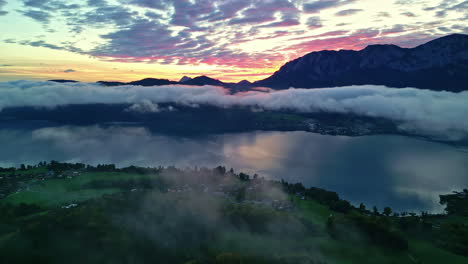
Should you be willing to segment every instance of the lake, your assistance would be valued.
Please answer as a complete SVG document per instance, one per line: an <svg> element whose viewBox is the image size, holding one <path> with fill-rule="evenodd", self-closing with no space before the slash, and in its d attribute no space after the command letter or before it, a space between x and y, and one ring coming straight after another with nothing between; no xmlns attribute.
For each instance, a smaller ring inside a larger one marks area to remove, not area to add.
<svg viewBox="0 0 468 264"><path fill-rule="evenodd" d="M144 127L126 126L90 126L86 127L68 126L21 125L9 126L4 124L0 129L0 167L18 166L22 163L29 164L53 160L93 164L114 163L120 167L132 165L145 166L164 166L173 165L177 167L214 167L221 164L238 172L256 173L269 179L283 179L290 182L301 182L307 186L315 186L338 192L340 196L356 205L363 201L368 208L376 205L380 210L385 206L390 206L395 210L402 211L411 210L418 211L441 212L442 208L438 203L438 195L468 187L468 149L402 136L385 135L357 137L331 136L302 132L253 132L190 137L175 137L153 133Z"/></svg>

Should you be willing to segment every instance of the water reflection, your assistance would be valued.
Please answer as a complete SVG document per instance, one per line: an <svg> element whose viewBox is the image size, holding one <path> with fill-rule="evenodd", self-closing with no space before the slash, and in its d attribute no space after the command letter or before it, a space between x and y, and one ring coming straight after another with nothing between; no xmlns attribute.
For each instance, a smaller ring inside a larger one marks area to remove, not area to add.
<svg viewBox="0 0 468 264"><path fill-rule="evenodd" d="M293 182L302 182L306 185L321 187L336 191L343 197L355 203L363 202L370 206L376 205L380 208L387 205L399 210L414 210L440 211L440 207L437 203L439 194L468 187L468 152L446 145L398 136L370 136L355 138L336 136L326 136L302 132L256 132L207 136L190 138L172 137L154 134L142 127L57 127L0 129L0 166L16 166L22 163L30 164L42 161L55 160L93 164L106 163L114 163L120 166L136 165L143 166L174 165L180 167L204 166L213 167L221 164L250 173L257 173L268 178L283 179Z"/></svg>

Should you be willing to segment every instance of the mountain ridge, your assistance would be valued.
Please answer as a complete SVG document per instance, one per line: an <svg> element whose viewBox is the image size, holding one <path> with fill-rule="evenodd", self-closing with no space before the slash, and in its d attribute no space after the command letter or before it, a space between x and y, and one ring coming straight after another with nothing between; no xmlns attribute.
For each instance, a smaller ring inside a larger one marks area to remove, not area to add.
<svg viewBox="0 0 468 264"><path fill-rule="evenodd" d="M290 87L303 88L318 88L353 85L363 85L367 84L384 85L397 88L408 87L436 90L447 90L457 92L468 89L468 35L460 34L454 34L433 40L413 48L404 48L391 44L384 44L370 45L359 51L349 50L342 50L336 51L328 50L312 52L286 63L276 72L266 79L254 82L254 86L263 86L278 89L286 89Z"/></svg>
<svg viewBox="0 0 468 264"><path fill-rule="evenodd" d="M233 92L245 91L255 87L267 87L275 89L300 88L319 88L358 85L383 85L396 88L410 87L440 91L444 90L454 92L468 90L468 35L462 34L453 34L432 40L412 48L405 48L392 44L377 44L369 45L360 50L325 50L312 52L286 63L270 77L252 83L246 80L236 83L224 82L204 75L192 78L184 76L179 82L165 79L147 78L138 81L128 82L98 81L97 83L106 86L131 85L152 86L178 84L199 86L210 85L225 87ZM74 82L70 80L50 80L58 82Z"/></svg>

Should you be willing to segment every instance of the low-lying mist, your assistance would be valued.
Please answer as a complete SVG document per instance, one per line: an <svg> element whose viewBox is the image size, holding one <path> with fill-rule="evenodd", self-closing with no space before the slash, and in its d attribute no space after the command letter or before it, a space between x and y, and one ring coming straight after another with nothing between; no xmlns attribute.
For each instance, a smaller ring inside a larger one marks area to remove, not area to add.
<svg viewBox="0 0 468 264"><path fill-rule="evenodd" d="M9 107L29 106L38 107L53 107L61 105L100 103L104 104L125 103L130 104L129 111L144 112L171 111L176 109L162 109L158 107L158 103L172 103L196 107L200 105L212 105L224 108L239 106L251 107L252 109L277 110L291 110L301 112L322 112L347 113L363 116L390 119L398 122L402 130L430 135L444 135L455 139L460 138L468 134L468 92L455 93L442 91L442 92L412 88L391 88L383 86L368 85L315 89L292 89L277 91L266 89L257 89L253 91L232 94L224 88L212 86L192 86L174 85L149 87L133 86L104 87L97 84L87 83L62 83L27 81L0 82L0 110Z"/></svg>

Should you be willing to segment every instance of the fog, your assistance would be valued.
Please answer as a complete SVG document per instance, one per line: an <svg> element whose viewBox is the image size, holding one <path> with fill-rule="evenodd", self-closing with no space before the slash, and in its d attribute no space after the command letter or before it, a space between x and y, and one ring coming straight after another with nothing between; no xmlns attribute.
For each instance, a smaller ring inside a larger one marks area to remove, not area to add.
<svg viewBox="0 0 468 264"><path fill-rule="evenodd" d="M409 131L432 135L445 135L456 139L468 134L468 92L454 93L444 91L440 92L413 88L390 88L382 86L369 85L314 89L293 89L274 91L268 89L232 94L224 88L212 86L203 87L176 85L148 87L133 86L104 87L97 84L87 83L62 83L27 81L0 82L0 110L9 107L26 106L49 107L71 104L100 103L108 104L115 103L127 103L132 105L129 110L140 112L148 111L153 112L162 111L158 107L157 103L173 103L194 106L206 104L222 107L245 106L257 109L274 110L292 110L302 112L313 112L322 111L326 112L347 113L365 116L390 119L399 122L401 129Z"/></svg>

